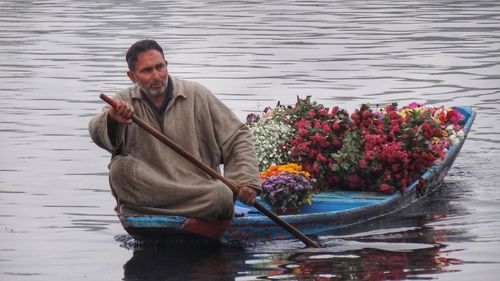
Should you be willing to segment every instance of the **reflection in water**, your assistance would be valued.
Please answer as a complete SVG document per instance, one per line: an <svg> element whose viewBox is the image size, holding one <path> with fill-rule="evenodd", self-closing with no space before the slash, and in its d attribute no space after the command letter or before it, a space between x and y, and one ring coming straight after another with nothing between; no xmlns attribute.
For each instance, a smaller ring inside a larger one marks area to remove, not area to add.
<svg viewBox="0 0 500 281"><path fill-rule="evenodd" d="M333 254L305 254L293 255L288 258L292 263L284 264L279 267L284 269L278 275L288 275L293 274L296 279L315 277L330 277L330 280L397 280L418 278L422 275L441 273L451 271L445 268L451 264L460 264L462 261L439 256L440 247L433 247L428 249L420 249L407 252L396 252L384 250L367 248L357 251L351 251Z"/></svg>
<svg viewBox="0 0 500 281"><path fill-rule="evenodd" d="M236 257L227 252L223 252L217 249L193 248L191 249L170 247L169 249L163 248L135 250L131 259L124 264L124 276L123 280L131 281L132 280L213 280L233 280L235 277L230 275L240 266L231 268L231 261L238 261L242 257Z"/></svg>
<svg viewBox="0 0 500 281"><path fill-rule="evenodd" d="M447 269L451 265L458 265L464 262L458 259L447 257L448 253L441 253L442 246L434 246L429 248L406 251L394 251L371 248L337 252L333 252L323 249L319 252L311 253L283 253L255 254L247 253L241 249L233 249L229 248L213 249L197 248L191 249L171 247L167 248L141 249L134 250L132 258L124 264L124 280L233 280L238 277L246 276L243 280L272 279L289 280L399 280L446 272L459 271L458 269Z"/></svg>
<svg viewBox="0 0 500 281"><path fill-rule="evenodd" d="M262 279L285 280L378 280L427 279L428 276L442 273L461 272L457 266L463 264L463 260L453 257L453 250L448 250L446 244L455 237L468 237L467 233L459 228L445 228L428 226L428 224L446 220L449 215L459 216L464 214L464 210L457 208L449 202L450 191L446 186L437 193L430 195L429 200L420 201L416 206L385 218L373 221L369 225L357 226L342 230L335 236L328 234L319 236L322 249L309 249L295 246L296 241L271 242L239 248L227 245L217 248L195 246L191 247L176 247L171 244L153 243L137 245L129 236L116 237L123 246L133 250L133 257L124 264L124 280L240 280L258 280Z"/></svg>

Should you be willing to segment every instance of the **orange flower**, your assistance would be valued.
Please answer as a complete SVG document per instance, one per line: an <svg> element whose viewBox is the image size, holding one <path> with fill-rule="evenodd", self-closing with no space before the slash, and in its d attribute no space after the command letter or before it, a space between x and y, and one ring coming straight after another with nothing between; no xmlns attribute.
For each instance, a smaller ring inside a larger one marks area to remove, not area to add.
<svg viewBox="0 0 500 281"><path fill-rule="evenodd" d="M282 172L286 172L296 174L300 174L308 178L311 176L308 172L302 170L302 166L299 165L295 163L289 163L285 165L272 165L265 171L260 173L260 180L263 180L268 177L272 176L276 176L280 174Z"/></svg>

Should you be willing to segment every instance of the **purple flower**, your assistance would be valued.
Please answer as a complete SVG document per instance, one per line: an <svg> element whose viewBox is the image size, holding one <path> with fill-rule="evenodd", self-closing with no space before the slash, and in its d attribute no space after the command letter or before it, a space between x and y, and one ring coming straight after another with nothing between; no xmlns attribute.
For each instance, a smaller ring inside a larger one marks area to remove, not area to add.
<svg viewBox="0 0 500 281"><path fill-rule="evenodd" d="M248 125L258 122L260 119L259 115L258 115L254 113L251 113L247 115L246 120L246 124Z"/></svg>
<svg viewBox="0 0 500 281"><path fill-rule="evenodd" d="M314 188L313 189L312 183L316 181L314 179L310 179L300 174L285 172L281 172L279 175L267 177L262 183L262 198L273 206L279 207L284 211L290 207L297 207L306 203L310 204Z"/></svg>

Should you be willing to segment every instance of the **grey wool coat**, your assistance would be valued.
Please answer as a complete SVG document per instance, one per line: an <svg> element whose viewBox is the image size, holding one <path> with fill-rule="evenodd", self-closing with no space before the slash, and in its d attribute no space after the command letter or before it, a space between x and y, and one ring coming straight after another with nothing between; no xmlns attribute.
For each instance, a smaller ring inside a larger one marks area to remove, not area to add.
<svg viewBox="0 0 500 281"><path fill-rule="evenodd" d="M109 179L113 195L117 201L116 211L121 214L175 215L208 219L231 218L233 214L233 195L230 189L221 182L213 179L191 163L160 142L136 124L124 125L108 121L108 106L92 119L89 124L90 136L95 143L112 154ZM260 190L258 164L250 131L233 113L206 88L194 82L179 79L171 76L173 87L173 96L163 117L158 118L158 114L152 110L136 85L117 93L113 98L129 102L134 108L136 116L163 133L198 159L214 169L218 169L220 164L224 164L224 175L240 186L245 185Z"/></svg>

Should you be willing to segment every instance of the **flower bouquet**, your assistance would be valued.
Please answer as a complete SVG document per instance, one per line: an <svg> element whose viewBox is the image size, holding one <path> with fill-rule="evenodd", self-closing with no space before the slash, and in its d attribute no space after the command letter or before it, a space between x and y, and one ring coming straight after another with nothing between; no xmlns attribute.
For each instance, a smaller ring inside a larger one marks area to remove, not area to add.
<svg viewBox="0 0 500 281"><path fill-rule="evenodd" d="M254 128L257 151L261 151L261 171L271 163L280 164L291 162L297 162L318 181L315 186L323 190L343 188L393 193L397 191L405 192L407 186L417 179L422 172L445 157L448 147L459 142L464 136L461 124L463 117L458 111L451 108L426 106L416 103L411 103L400 108L394 103L382 108L374 109L365 104L351 114L337 106L329 109L311 100L311 98L301 99L297 98L297 104L286 107L279 105L274 109L266 108L261 119ZM281 150L277 155L266 150L270 148ZM258 136L272 136L272 140L267 142ZM274 130L278 127L287 129Z"/></svg>
<svg viewBox="0 0 500 281"><path fill-rule="evenodd" d="M427 107L416 103L412 103L397 110L397 104L392 104L376 111L370 109L367 105L363 105L350 116L353 121L349 131L344 138L342 148L337 152L331 155L335 162L331 169L342 177L345 183L350 189L377 191L391 193L398 191L405 192L407 186L416 179L425 170L444 157L448 147L453 143L450 141L464 136L459 123L461 117L458 111L452 109Z"/></svg>
<svg viewBox="0 0 500 281"><path fill-rule="evenodd" d="M261 173L262 187L262 191L261 198L267 202L277 214L286 214L298 212L300 206L312 203L312 198L314 191L313 184L315 181L308 172L302 171L302 167L296 164L291 163L286 165L273 166Z"/></svg>

